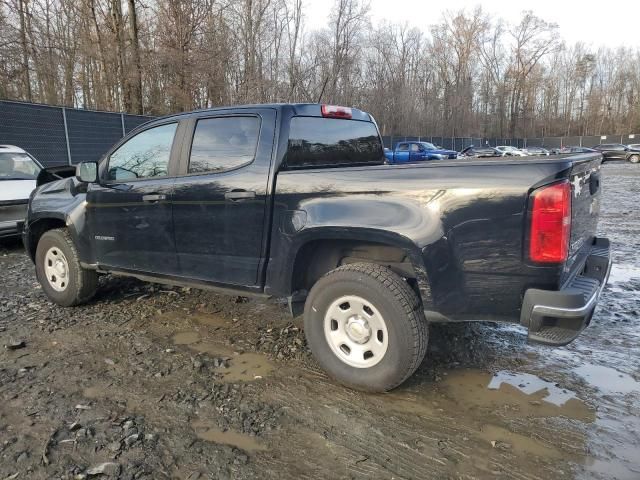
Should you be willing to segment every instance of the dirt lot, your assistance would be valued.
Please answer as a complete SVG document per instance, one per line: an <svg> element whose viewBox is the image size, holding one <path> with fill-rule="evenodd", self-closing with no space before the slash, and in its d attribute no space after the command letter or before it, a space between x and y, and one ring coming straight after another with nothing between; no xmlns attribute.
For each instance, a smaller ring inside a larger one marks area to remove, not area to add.
<svg viewBox="0 0 640 480"><path fill-rule="evenodd" d="M207 479L462 478L556 479L571 478L640 479L640 246L640 167L629 164L606 164L600 231L613 240L615 268L591 327L570 347L555 349L527 345L521 327L481 324L432 326L429 353L418 373L404 386L387 395L365 395L336 386L315 365L307 352L299 321L292 322L281 305L220 296L208 292L151 285L127 279L104 277L97 297L86 308L64 309L50 305L36 282L32 265L16 243L0 246L0 474L0 479L151 478Z"/></svg>

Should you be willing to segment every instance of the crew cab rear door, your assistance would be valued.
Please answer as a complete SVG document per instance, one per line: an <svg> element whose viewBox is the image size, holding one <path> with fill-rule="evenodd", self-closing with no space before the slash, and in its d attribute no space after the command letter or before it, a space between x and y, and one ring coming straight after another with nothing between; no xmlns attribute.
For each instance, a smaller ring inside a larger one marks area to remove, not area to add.
<svg viewBox="0 0 640 480"><path fill-rule="evenodd" d="M276 110L267 108L243 109L197 114L192 117L181 155L180 175L176 181L173 199L173 216L176 246L181 276L211 282L251 287L258 284L263 261L269 176L276 121Z"/></svg>

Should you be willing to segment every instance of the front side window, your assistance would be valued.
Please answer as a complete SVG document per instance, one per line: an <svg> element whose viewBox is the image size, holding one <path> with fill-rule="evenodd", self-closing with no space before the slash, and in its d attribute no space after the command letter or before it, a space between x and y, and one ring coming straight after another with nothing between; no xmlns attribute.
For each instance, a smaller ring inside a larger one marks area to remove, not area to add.
<svg viewBox="0 0 640 480"><path fill-rule="evenodd" d="M30 156L24 153L0 152L0 180L4 179L11 180L27 180L36 179L40 171L40 167L36 164Z"/></svg>
<svg viewBox="0 0 640 480"><path fill-rule="evenodd" d="M164 176L168 176L168 168L173 141L178 123L173 123L147 129L136 135L123 144L110 156L107 174L107 180L124 181Z"/></svg>
<svg viewBox="0 0 640 480"><path fill-rule="evenodd" d="M419 152L421 150L418 144L411 144L411 152Z"/></svg>
<svg viewBox="0 0 640 480"><path fill-rule="evenodd" d="M225 117L211 118L198 120L193 139L189 165L189 173L195 173L218 172L227 170L251 163L254 159L258 142L260 127L260 119L256 117L242 117Z"/></svg>

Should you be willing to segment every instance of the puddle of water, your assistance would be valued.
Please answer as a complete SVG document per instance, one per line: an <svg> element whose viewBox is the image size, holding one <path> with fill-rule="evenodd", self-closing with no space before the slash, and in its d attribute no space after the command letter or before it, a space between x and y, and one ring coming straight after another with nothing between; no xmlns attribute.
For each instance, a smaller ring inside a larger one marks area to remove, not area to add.
<svg viewBox="0 0 640 480"><path fill-rule="evenodd" d="M611 368L599 365L588 364L584 364L572 370L593 386L597 388L604 393L623 393L640 392L640 383L627 374L623 373Z"/></svg>
<svg viewBox="0 0 640 480"><path fill-rule="evenodd" d="M520 418L524 416L539 417L566 417L589 423L595 421L595 412L571 391L557 386L553 383L541 379L535 375L502 371L494 375L483 371L471 369L463 369L450 372L442 382L435 384L423 384L416 393L392 393L378 397L386 408L400 413L416 415L427 418L442 415L438 412L446 411L455 417L461 409L467 411L482 410L482 412L473 412L473 416L487 412L499 412L503 415ZM440 391L445 398L441 395L436 395Z"/></svg>
<svg viewBox="0 0 640 480"><path fill-rule="evenodd" d="M563 416L586 422L593 422L595 418L594 411L581 400L576 397L575 393L558 387L552 383L530 374L524 374L502 371L495 375L476 370L458 370L450 373L442 383L446 395L451 397L455 403L474 408L487 408L491 410L499 409L507 413L512 410L503 408L507 406L517 407L513 414L517 416L552 417Z"/></svg>
<svg viewBox="0 0 640 480"><path fill-rule="evenodd" d="M614 263L611 270L609 280L610 284L627 282L635 278L640 279L640 268L632 266L626 265L618 265Z"/></svg>
<svg viewBox="0 0 640 480"><path fill-rule="evenodd" d="M188 316L191 318L191 319L199 324L212 327L219 327L223 326L227 323L225 319L215 314L211 314L202 312L196 312Z"/></svg>
<svg viewBox="0 0 640 480"><path fill-rule="evenodd" d="M553 383L543 380L534 375L526 373L515 373L507 371L501 371L493 376L488 386L490 390L499 390L504 383L516 388L526 395L531 395L543 393L541 400L551 403L558 406L562 406L568 401L576 397L575 392L558 387Z"/></svg>
<svg viewBox="0 0 640 480"><path fill-rule="evenodd" d="M226 382L241 382L252 381L270 374L274 368L272 364L268 361L266 357L260 354L252 353L244 353L231 358L229 367L216 369L216 372L223 374L222 380Z"/></svg>
<svg viewBox="0 0 640 480"><path fill-rule="evenodd" d="M549 447L537 440L518 433L512 432L500 426L489 424L483 425L479 433L479 437L489 443L489 446L493 446L491 442L496 442L496 448L500 448L501 443L505 449L518 455L529 457L531 454L538 457L559 459L564 457L561 451L556 448Z"/></svg>
<svg viewBox="0 0 640 480"><path fill-rule="evenodd" d="M197 343L200 339L200 335L196 332L189 331L187 332L180 332L175 334L172 339L174 344L179 345L191 345Z"/></svg>
<svg viewBox="0 0 640 480"><path fill-rule="evenodd" d="M610 273L610 276L608 282L608 289L617 293L626 293L629 291L621 286L635 279L640 279L640 268L638 267L626 265L618 265L614 263Z"/></svg>
<svg viewBox="0 0 640 480"><path fill-rule="evenodd" d="M192 423L192 427L199 438L206 441L221 444L229 445L249 452L266 450L268 448L259 442L255 437L251 437L231 430L223 431L216 427L201 421L196 421Z"/></svg>
<svg viewBox="0 0 640 480"><path fill-rule="evenodd" d="M191 349L201 353L205 353L213 357L229 357L228 367L224 367L216 368L215 371L222 375L221 381L231 383L253 381L268 375L274 370L274 366L264 355L256 353L246 353L236 354L227 347L211 342L201 342L198 332L181 332L173 335L173 342L177 345L186 345Z"/></svg>

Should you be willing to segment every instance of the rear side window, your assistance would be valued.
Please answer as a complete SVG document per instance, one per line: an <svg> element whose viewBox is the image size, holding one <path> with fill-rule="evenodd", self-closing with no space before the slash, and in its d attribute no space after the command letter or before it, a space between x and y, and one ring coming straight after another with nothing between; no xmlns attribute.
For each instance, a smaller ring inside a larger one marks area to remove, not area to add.
<svg viewBox="0 0 640 480"><path fill-rule="evenodd" d="M196 173L219 172L239 167L252 162L255 156L258 141L260 126L260 119L256 117L220 117L197 120L192 146L189 165L189 173Z"/></svg>
<svg viewBox="0 0 640 480"><path fill-rule="evenodd" d="M398 147L398 151L408 151L409 149L409 145L407 144L400 144Z"/></svg>
<svg viewBox="0 0 640 480"><path fill-rule="evenodd" d="M294 117L291 121L287 154L285 158L285 165L290 168L348 166L384 163L384 153L382 144L376 128L372 122L314 117Z"/></svg>

